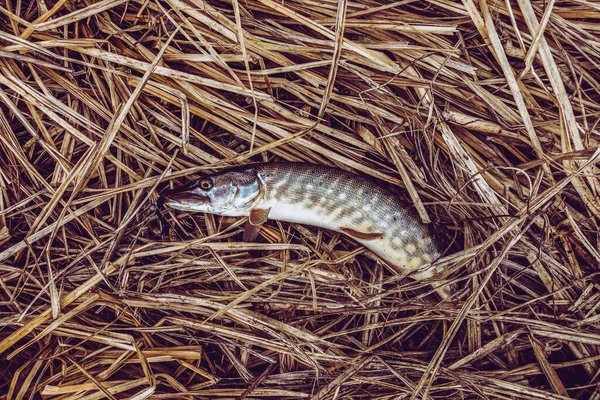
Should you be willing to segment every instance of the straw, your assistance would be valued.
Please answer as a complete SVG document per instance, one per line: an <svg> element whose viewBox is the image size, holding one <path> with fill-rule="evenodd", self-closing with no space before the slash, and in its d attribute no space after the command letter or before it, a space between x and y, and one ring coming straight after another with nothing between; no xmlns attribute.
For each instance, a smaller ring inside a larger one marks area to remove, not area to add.
<svg viewBox="0 0 600 400"><path fill-rule="evenodd" d="M0 8L0 399L175 399L365 399L600 399L600 166L600 29L600 8L593 2L459 0L267 0L7 1ZM268 221L255 243L242 242L243 219L163 210L159 219L154 202L162 190L185 184L203 174L243 163L287 161L331 165L381 182L412 206L425 223L431 223L446 251L436 275L422 282L403 276L347 236L309 226ZM448 286L452 296L440 301L431 284Z"/></svg>

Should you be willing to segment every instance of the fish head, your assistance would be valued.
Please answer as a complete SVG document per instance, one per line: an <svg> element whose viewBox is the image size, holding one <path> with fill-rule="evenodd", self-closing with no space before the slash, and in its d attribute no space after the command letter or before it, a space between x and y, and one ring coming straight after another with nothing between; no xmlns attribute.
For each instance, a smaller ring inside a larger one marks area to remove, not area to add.
<svg viewBox="0 0 600 400"><path fill-rule="evenodd" d="M192 212L201 212L227 216L247 216L253 204L258 200L262 193L262 185L256 171L252 169L233 171L226 171L210 175L204 175L190 184L183 187L165 192L161 196L160 202L166 206L178 210Z"/></svg>

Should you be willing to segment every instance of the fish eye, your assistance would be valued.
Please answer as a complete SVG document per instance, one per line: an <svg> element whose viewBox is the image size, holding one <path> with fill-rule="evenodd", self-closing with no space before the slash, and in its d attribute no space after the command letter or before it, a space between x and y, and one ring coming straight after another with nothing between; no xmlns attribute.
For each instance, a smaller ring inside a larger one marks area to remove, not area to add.
<svg viewBox="0 0 600 400"><path fill-rule="evenodd" d="M211 179L209 178L204 178L200 180L199 183L200 188L204 190L208 190L212 189L213 185L213 183Z"/></svg>

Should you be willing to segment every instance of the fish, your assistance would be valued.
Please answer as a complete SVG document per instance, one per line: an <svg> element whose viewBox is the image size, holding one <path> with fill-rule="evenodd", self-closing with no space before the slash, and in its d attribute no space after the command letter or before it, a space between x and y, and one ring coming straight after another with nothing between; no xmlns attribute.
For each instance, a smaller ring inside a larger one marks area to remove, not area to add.
<svg viewBox="0 0 600 400"><path fill-rule="evenodd" d="M204 175L190 184L181 188L167 191L160 196L160 201L163 205L176 210L191 212L200 212L233 217L247 217L243 241L253 241L258 235L262 225L269 219L315 226L347 235L391 265L399 272L420 280L429 278L439 271L434 268L422 268L441 257L441 244L427 225L422 223L415 211L402 202L394 193L380 184L356 174L332 167L306 163L290 162L269 162L252 164L230 168L211 175ZM447 286L432 283L441 298L447 298L450 294Z"/></svg>

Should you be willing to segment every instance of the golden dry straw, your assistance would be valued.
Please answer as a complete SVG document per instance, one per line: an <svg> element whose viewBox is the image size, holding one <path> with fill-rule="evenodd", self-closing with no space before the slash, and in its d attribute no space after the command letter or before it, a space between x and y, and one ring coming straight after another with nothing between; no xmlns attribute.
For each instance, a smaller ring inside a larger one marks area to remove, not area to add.
<svg viewBox="0 0 600 400"><path fill-rule="evenodd" d="M0 2L0 397L6 399L494 399L600 399L600 128L600 7L594 1L516 0L161 0L9 0ZM166 211L164 225L151 207L162 189L184 184L203 172L251 162L283 160L331 165L368 176L396 189L449 244L437 280L451 284L455 295L441 302L429 284L400 275L347 237L306 226L269 221L256 243L241 242L242 219Z"/></svg>

